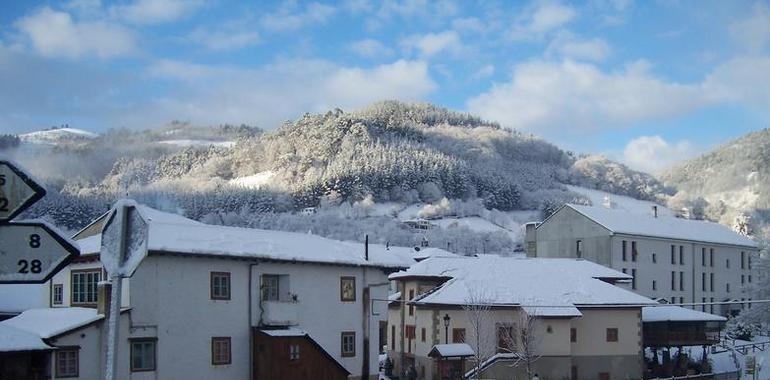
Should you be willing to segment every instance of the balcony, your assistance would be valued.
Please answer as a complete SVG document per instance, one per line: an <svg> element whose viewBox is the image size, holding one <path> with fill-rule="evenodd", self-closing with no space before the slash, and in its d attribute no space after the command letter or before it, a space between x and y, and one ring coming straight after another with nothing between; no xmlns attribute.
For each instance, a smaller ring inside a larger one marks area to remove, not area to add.
<svg viewBox="0 0 770 380"><path fill-rule="evenodd" d="M294 326L298 324L299 302L293 301L265 301L261 303L262 309L262 324L269 326Z"/></svg>

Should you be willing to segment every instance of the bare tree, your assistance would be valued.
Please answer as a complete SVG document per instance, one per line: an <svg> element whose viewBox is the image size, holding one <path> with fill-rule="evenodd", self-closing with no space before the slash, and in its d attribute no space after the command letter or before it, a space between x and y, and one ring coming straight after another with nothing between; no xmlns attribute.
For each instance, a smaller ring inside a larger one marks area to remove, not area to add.
<svg viewBox="0 0 770 380"><path fill-rule="evenodd" d="M515 310L513 319L510 323L499 325L497 329L499 334L498 351L505 352L513 354L514 360L512 367L516 367L523 366L527 374L527 378L531 380L534 374L534 362L542 356L538 353L542 338L538 332L539 322L536 308L528 307Z"/></svg>
<svg viewBox="0 0 770 380"><path fill-rule="evenodd" d="M493 345L493 335L490 333L492 320L491 311L491 299L482 288L473 286L467 289L467 295L463 309L471 329L471 333L475 343L474 352L475 367L474 378L479 379L481 367L482 363L491 355L489 348Z"/></svg>

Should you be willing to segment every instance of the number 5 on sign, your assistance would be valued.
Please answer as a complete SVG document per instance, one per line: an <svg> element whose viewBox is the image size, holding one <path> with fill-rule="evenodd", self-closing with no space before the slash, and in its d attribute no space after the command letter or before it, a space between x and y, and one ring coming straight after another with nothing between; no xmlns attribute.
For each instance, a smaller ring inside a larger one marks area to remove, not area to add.
<svg viewBox="0 0 770 380"><path fill-rule="evenodd" d="M41 283L46 281L67 264L69 257L78 255L78 249L69 241L61 237L50 227L44 223L34 222L21 222L17 223L13 222L0 227L0 283Z"/></svg>

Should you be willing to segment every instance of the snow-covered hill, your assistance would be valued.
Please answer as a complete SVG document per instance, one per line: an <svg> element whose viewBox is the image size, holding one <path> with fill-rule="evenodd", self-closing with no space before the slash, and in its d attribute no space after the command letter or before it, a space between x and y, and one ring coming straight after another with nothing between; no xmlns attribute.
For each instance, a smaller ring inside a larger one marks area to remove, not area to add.
<svg viewBox="0 0 770 380"><path fill-rule="evenodd" d="M98 137L98 134L81 129L65 127L66 128L59 128L37 131L19 135L20 140L25 143L55 145L64 142L89 140Z"/></svg>

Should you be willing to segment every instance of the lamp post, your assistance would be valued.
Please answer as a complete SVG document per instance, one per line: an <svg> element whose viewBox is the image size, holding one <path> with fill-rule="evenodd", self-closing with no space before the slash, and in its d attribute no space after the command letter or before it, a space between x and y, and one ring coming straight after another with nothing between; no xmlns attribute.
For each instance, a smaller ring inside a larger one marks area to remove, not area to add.
<svg viewBox="0 0 770 380"><path fill-rule="evenodd" d="M450 322L450 318L447 312L443 318L445 330L445 343L447 344L449 343L448 338L448 329Z"/></svg>

